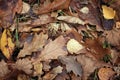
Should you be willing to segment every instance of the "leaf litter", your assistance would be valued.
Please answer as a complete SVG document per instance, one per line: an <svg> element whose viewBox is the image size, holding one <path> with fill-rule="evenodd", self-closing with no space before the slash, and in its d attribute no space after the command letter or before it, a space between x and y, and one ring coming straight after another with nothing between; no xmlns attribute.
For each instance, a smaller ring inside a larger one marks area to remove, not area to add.
<svg viewBox="0 0 120 80"><path fill-rule="evenodd" d="M120 78L120 33L119 28L120 28L119 24L120 20L120 0L98 0L100 1L94 0L7 0L0 0L0 61L0 79L3 80L119 80Z"/></svg>

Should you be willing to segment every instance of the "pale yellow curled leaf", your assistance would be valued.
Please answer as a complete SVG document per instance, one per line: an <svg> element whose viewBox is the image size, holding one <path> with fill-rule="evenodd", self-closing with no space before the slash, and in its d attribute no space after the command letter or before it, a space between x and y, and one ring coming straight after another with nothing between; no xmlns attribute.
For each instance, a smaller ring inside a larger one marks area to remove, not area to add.
<svg viewBox="0 0 120 80"><path fill-rule="evenodd" d="M40 75L42 74L42 70L43 66L42 63L38 62L39 63L36 63L32 66L34 66L34 71L33 75L35 76Z"/></svg>
<svg viewBox="0 0 120 80"><path fill-rule="evenodd" d="M39 33L41 34L35 34L31 43L26 42L24 43L24 47L20 52L18 55L18 59L20 57L25 57L26 55L30 55L33 53L31 52L40 51L42 49L45 44L46 41L48 37L49 36L43 33Z"/></svg>
<svg viewBox="0 0 120 80"><path fill-rule="evenodd" d="M21 13L23 14L28 13L28 12L30 9L30 5L25 2L23 2L22 10Z"/></svg>
<svg viewBox="0 0 120 80"><path fill-rule="evenodd" d="M64 49L64 48L66 41L63 36L59 36L59 37L55 39L55 40L48 43L42 51L40 55L39 54L39 59L37 60L41 59L43 61L53 59L57 59L58 57L64 55L62 56L69 54L66 52L68 51Z"/></svg>
<svg viewBox="0 0 120 80"><path fill-rule="evenodd" d="M106 6L107 5L102 5L103 15L105 19L113 19L115 17L116 13L116 11L111 8Z"/></svg>
<svg viewBox="0 0 120 80"><path fill-rule="evenodd" d="M81 12L85 14L88 14L89 12L89 8L88 7L84 7L80 9L80 13Z"/></svg>
<svg viewBox="0 0 120 80"><path fill-rule="evenodd" d="M9 30L5 29L2 34L0 42L1 51L2 51L4 55L7 59L11 59L10 58L13 52L15 46L13 42L12 43L12 38Z"/></svg>
<svg viewBox="0 0 120 80"><path fill-rule="evenodd" d="M86 23L84 21L77 17L69 16L60 16L56 18L59 20L66 21L66 22L75 24L79 24L84 25Z"/></svg>
<svg viewBox="0 0 120 80"><path fill-rule="evenodd" d="M78 51L82 49L83 49L83 47L78 41L74 39L70 39L67 43L67 49L71 54L76 53L76 55Z"/></svg>
<svg viewBox="0 0 120 80"><path fill-rule="evenodd" d="M15 69L17 69L23 71L27 74L31 74L32 72L32 68L33 66L31 61L27 58L23 59L18 59L15 64L16 65L11 66Z"/></svg>
<svg viewBox="0 0 120 80"><path fill-rule="evenodd" d="M9 71L8 66L7 64L3 59L0 63L0 78L3 77L10 72L10 69Z"/></svg>

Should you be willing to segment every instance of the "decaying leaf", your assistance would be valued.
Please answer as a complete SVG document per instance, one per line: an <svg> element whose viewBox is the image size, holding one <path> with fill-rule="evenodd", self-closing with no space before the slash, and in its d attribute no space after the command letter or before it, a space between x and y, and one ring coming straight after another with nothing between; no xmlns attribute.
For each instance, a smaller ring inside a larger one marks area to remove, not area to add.
<svg viewBox="0 0 120 80"><path fill-rule="evenodd" d="M21 59L17 60L13 66L11 66L15 69L19 69L17 70L23 71L27 74L32 74L32 68L33 66L31 61L27 58L23 59Z"/></svg>
<svg viewBox="0 0 120 80"><path fill-rule="evenodd" d="M9 30L5 29L2 34L0 42L1 51L3 52L4 56L8 59L10 59L12 54L13 54L13 51L15 46L13 42L12 41L12 37Z"/></svg>
<svg viewBox="0 0 120 80"><path fill-rule="evenodd" d="M60 56L59 59L61 62L62 63L65 65L66 65L67 72L69 72L73 71L73 72L77 77L77 75L82 76L82 69L81 64L78 63L74 58L75 57L69 56Z"/></svg>
<svg viewBox="0 0 120 80"><path fill-rule="evenodd" d="M75 24L79 24L84 25L86 23L84 21L77 17L69 16L60 16L56 18L59 20L66 21L66 22Z"/></svg>
<svg viewBox="0 0 120 80"><path fill-rule="evenodd" d="M98 70L98 75L100 79L101 80L109 80L111 76L112 77L115 73L111 68L100 68L99 72Z"/></svg>
<svg viewBox="0 0 120 80"><path fill-rule="evenodd" d="M64 48L66 41L63 36L59 36L59 37L54 40L55 41L50 41L45 47L42 51L40 55L39 54L39 58L43 61L51 59L56 59L60 56L68 55L67 54L67 50L64 49Z"/></svg>
<svg viewBox="0 0 120 80"><path fill-rule="evenodd" d="M111 44L117 46L115 45L120 45L120 30L118 29L112 29L114 30L106 31L105 30L104 34L106 37L107 41Z"/></svg>
<svg viewBox="0 0 120 80"><path fill-rule="evenodd" d="M80 50L84 48L83 47L78 41L74 39L70 39L67 43L67 49L71 54L76 53Z"/></svg>
<svg viewBox="0 0 120 80"><path fill-rule="evenodd" d="M30 55L33 53L31 52L40 51L42 49L45 44L46 41L48 37L49 36L43 33L38 34L40 35L35 34L31 43L25 42L24 44L24 48L22 49L18 55L18 59L20 57L25 57L26 55Z"/></svg>
<svg viewBox="0 0 120 80"><path fill-rule="evenodd" d="M116 14L115 10L112 9L112 8L105 6L107 5L102 5L103 13L104 18L107 19L113 19L114 18Z"/></svg>
<svg viewBox="0 0 120 80"><path fill-rule="evenodd" d="M83 71L83 77L84 79L82 80L87 80L88 76L93 72L94 72L95 69L105 66L107 66L107 67L111 65L108 65L102 62L97 61L93 59L92 58L87 56L83 54L82 54L78 56L77 57L77 61L82 65Z"/></svg>
<svg viewBox="0 0 120 80"><path fill-rule="evenodd" d="M43 75L43 80L52 80L56 77L58 73L61 73L63 68L60 66L58 66L54 68L48 73L44 76Z"/></svg>
<svg viewBox="0 0 120 80"><path fill-rule="evenodd" d="M10 71L8 68L8 67L7 63L3 60L0 62L0 78L5 77L5 75L9 73Z"/></svg>

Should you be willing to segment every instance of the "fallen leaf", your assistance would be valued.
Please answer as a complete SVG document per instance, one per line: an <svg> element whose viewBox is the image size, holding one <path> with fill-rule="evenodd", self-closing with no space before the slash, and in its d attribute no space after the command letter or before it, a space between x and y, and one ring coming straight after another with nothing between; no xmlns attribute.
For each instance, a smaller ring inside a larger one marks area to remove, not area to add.
<svg viewBox="0 0 120 80"><path fill-rule="evenodd" d="M6 0L2 1L2 0L0 2L0 14L1 20L0 18L1 22L2 23L0 23L3 28L10 27L10 26L13 22L14 17L16 13L20 13L22 9L22 0L14 0L4 1Z"/></svg>
<svg viewBox="0 0 120 80"><path fill-rule="evenodd" d="M56 59L60 56L63 56L69 54L66 52L68 51L64 49L64 48L66 41L63 36L59 36L59 37L54 40L55 41L50 41L45 47L42 51L40 55L39 56L38 62L40 58L43 62L44 61L52 59Z"/></svg>
<svg viewBox="0 0 120 80"><path fill-rule="evenodd" d="M6 58L9 59L11 58L11 56L13 53L15 45L14 44L12 41L12 37L9 30L5 29L2 34L0 42L0 46L1 50Z"/></svg>
<svg viewBox="0 0 120 80"><path fill-rule="evenodd" d="M99 72L98 70L98 75L100 79L101 80L109 80L111 76L112 77L115 73L111 68L100 68Z"/></svg>
<svg viewBox="0 0 120 80"><path fill-rule="evenodd" d="M81 54L78 56L77 57L78 64L79 62L82 66L83 70L83 80L87 80L88 76L93 72L94 72L95 69L106 66L109 67L111 66L107 64L100 61L98 61L94 59L92 59L92 57L87 56L83 54Z"/></svg>
<svg viewBox="0 0 120 80"><path fill-rule="evenodd" d="M116 11L111 8L106 6L107 5L102 5L103 13L104 18L107 19L114 19L115 15L116 15Z"/></svg>
<svg viewBox="0 0 120 80"><path fill-rule="evenodd" d="M78 41L74 39L70 39L67 43L67 49L71 54L75 53L76 55L78 51L82 49L83 49L83 47Z"/></svg>
<svg viewBox="0 0 120 80"><path fill-rule="evenodd" d="M25 2L23 2L21 14L23 14L28 13L28 12L30 9L30 5Z"/></svg>
<svg viewBox="0 0 120 80"><path fill-rule="evenodd" d="M84 46L85 46L90 53L92 55L98 60L104 59L103 58L106 54L110 54L110 50L106 48L103 48L103 44L101 40L103 39L101 38L97 38L93 39L86 39Z"/></svg>
<svg viewBox="0 0 120 80"><path fill-rule="evenodd" d="M46 5L42 5L38 10L32 10L37 14L42 14L50 12L55 10L64 9L68 9L69 5L71 0L64 0L58 1L60 0L54 0L53 2Z"/></svg>
<svg viewBox="0 0 120 80"><path fill-rule="evenodd" d="M7 64L3 59L0 63L0 78L7 76L5 75L8 74L10 71Z"/></svg>
<svg viewBox="0 0 120 80"><path fill-rule="evenodd" d="M30 80L29 76L23 74L19 74L17 78L17 80Z"/></svg>
<svg viewBox="0 0 120 80"><path fill-rule="evenodd" d="M66 21L66 22L75 24L79 24L84 25L86 23L84 21L77 17L69 16L60 16L56 18L59 20Z"/></svg>
<svg viewBox="0 0 120 80"><path fill-rule="evenodd" d="M40 35L35 34L31 43L27 42L24 43L24 47L20 52L18 55L18 58L23 57L27 56L25 55L30 55L33 53L31 52L40 51L42 49L45 44L48 37L49 36L43 33L38 34Z"/></svg>
<svg viewBox="0 0 120 80"><path fill-rule="evenodd" d="M42 74L42 70L43 66L42 63L38 62L40 63L36 63L32 66L34 66L34 71L33 75L35 76L40 75Z"/></svg>
<svg viewBox="0 0 120 80"><path fill-rule="evenodd" d="M115 28L109 31L104 31L104 34L106 38L109 43L115 46L120 45L120 30Z"/></svg>
<svg viewBox="0 0 120 80"><path fill-rule="evenodd" d="M73 72L77 77L77 75L82 76L82 69L81 64L78 63L74 58L75 57L69 56L60 56L59 59L61 62L62 63L67 66L66 67L67 72L69 72L73 71Z"/></svg>
<svg viewBox="0 0 120 80"><path fill-rule="evenodd" d="M23 71L27 74L32 74L32 66L33 68L32 62L27 58L23 58L25 59L18 59L12 67L14 68L12 69L17 69L21 71Z"/></svg>
<svg viewBox="0 0 120 80"><path fill-rule="evenodd" d="M60 66L58 66L54 68L48 73L44 76L43 75L43 80L52 80L56 77L58 73L61 73L63 68Z"/></svg>

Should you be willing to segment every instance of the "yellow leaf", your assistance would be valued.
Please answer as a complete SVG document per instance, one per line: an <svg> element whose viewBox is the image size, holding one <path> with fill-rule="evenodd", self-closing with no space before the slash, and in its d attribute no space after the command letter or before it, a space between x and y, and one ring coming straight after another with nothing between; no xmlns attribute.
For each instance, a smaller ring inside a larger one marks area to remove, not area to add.
<svg viewBox="0 0 120 80"><path fill-rule="evenodd" d="M107 19L113 19L115 17L116 11L111 8L106 6L107 5L102 5L103 13L104 18Z"/></svg>
<svg viewBox="0 0 120 80"><path fill-rule="evenodd" d="M67 49L71 54L76 53L80 50L84 48L83 47L80 43L79 45L79 42L74 39L70 39L67 44Z"/></svg>
<svg viewBox="0 0 120 80"><path fill-rule="evenodd" d="M6 58L9 59L10 59L11 56L14 49L14 45L15 47L14 43L13 43L11 38L12 38L10 33L9 30L5 29L2 34L0 42L0 46L1 50Z"/></svg>

